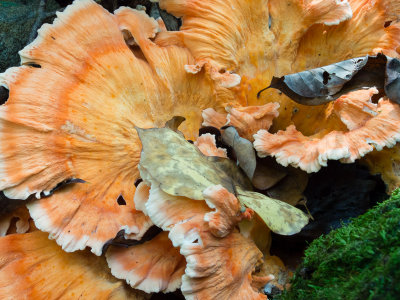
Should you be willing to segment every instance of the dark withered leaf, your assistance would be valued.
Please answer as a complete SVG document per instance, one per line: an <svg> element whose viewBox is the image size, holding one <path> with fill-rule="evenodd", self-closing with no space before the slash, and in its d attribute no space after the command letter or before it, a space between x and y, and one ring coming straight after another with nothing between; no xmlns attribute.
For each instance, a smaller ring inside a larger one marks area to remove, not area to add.
<svg viewBox="0 0 400 300"><path fill-rule="evenodd" d="M68 185L78 183L86 183L86 181L82 179L76 178L69 178L59 183L51 190L47 193L46 194L42 192L41 195L42 198L47 197L48 197L54 194L54 192L62 188L63 188Z"/></svg>
<svg viewBox="0 0 400 300"><path fill-rule="evenodd" d="M252 143L248 140L244 138L240 137L237 131L234 127L230 126L222 130L222 138L225 143L233 148L239 165L250 179L252 179L256 168L256 156L254 148Z"/></svg>
<svg viewBox="0 0 400 300"><path fill-rule="evenodd" d="M400 104L400 92L399 85L400 63L399 59L388 57L382 54L375 56L367 56L350 59L322 67L283 76L284 77L273 77L270 86L260 91L258 95L267 88L274 88L279 90L296 102L305 105L320 105L337 99L341 96L349 92L365 88L374 87L383 92L384 91L390 100Z"/></svg>
<svg viewBox="0 0 400 300"><path fill-rule="evenodd" d="M292 167L286 168L287 172L287 176L280 181L266 192L268 196L285 202L295 206L300 200L304 198L303 193L307 186L308 182L308 175L305 171Z"/></svg>
<svg viewBox="0 0 400 300"><path fill-rule="evenodd" d="M270 188L274 186L280 182L287 174L286 168L276 162L275 158L269 157L261 158L257 157L257 163L255 171L252 179L252 183L255 188L259 190L265 190Z"/></svg>
<svg viewBox="0 0 400 300"><path fill-rule="evenodd" d="M2 217L12 212L21 206L26 204L26 202L27 201L10 199L5 196L3 192L0 192L0 217Z"/></svg>
<svg viewBox="0 0 400 300"><path fill-rule="evenodd" d="M387 75L385 83L385 92L388 98L397 103L400 103L400 60L396 58L387 57L387 62L386 75Z"/></svg>

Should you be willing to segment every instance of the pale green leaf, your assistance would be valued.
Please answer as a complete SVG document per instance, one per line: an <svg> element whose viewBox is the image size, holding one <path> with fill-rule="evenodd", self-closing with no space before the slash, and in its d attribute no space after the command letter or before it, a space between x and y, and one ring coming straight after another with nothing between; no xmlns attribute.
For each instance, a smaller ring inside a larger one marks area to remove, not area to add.
<svg viewBox="0 0 400 300"><path fill-rule="evenodd" d="M237 195L239 201L247 207L253 209L273 232L284 235L291 235L297 233L307 224L309 219L305 213L291 205L279 200L273 199L259 193L247 191L238 188Z"/></svg>

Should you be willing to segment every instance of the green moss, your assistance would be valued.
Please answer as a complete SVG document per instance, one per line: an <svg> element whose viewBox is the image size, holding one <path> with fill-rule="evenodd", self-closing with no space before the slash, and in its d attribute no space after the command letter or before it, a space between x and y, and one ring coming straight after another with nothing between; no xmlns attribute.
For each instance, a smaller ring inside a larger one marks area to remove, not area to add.
<svg viewBox="0 0 400 300"><path fill-rule="evenodd" d="M399 299L400 291L400 188L392 194L391 198L385 201L358 218L353 219L351 223L315 240L306 250L304 262L295 275L291 290L282 294L279 299L283 300L300 299Z"/></svg>

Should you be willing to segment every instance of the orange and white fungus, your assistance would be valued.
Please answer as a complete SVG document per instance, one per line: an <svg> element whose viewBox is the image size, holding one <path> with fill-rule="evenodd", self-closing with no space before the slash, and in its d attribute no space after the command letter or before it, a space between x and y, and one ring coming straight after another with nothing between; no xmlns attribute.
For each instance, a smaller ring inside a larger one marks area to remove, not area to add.
<svg viewBox="0 0 400 300"><path fill-rule="evenodd" d="M47 234L38 231L27 233L9 235L1 238L0 245L0 299L7 299L115 299L144 300L150 298L144 293L130 288L110 274L104 257L97 257L86 250L69 253L64 252L55 242L48 239Z"/></svg>
<svg viewBox="0 0 400 300"><path fill-rule="evenodd" d="M333 131L349 132L345 123L337 116L332 116L333 103L315 106L307 106L296 103L276 89L266 90L258 100L255 94L271 82L273 76L277 77L327 65L351 58L381 53L393 57L399 57L400 49L400 8L396 0L346 0L342 1L332 0L327 1L309 0L261 0L249 2L245 0L215 1L210 5L208 1L195 1L159 0L160 6L178 17L182 17L183 24L179 32L161 32L157 38L160 45L174 44L186 46L193 53L198 67L204 66L205 70L216 69L222 74L233 73L240 76L241 80L232 90L239 101L245 105L259 106L269 103L279 103L278 116L274 120L269 132L273 133L288 128L291 136L299 133L306 141L316 136L324 136ZM392 165L389 155L376 153L385 143L380 143L381 139L390 138L386 146L392 145L396 138L392 136L374 136L368 139L377 142L376 148L373 142L363 148L363 153L372 152L362 160L369 165L372 172L380 173L390 189L400 184L399 167L399 159ZM214 111L210 108L203 112L204 124L219 127L226 125L227 121L222 111ZM322 153L321 162L313 163L319 154L311 152L302 159L304 163L303 169L316 171L325 163ZM345 154L329 148L329 143L320 152L325 152L331 159L342 158ZM294 164L303 164L298 158L290 158L280 153L281 162L292 160ZM391 152L399 152L397 145ZM384 99L380 106L387 106ZM282 138L281 134L276 136L275 140ZM334 132L327 138L336 136ZM259 129L269 130L268 126ZM254 137L246 136L250 141ZM394 123L391 128L398 126Z"/></svg>
<svg viewBox="0 0 400 300"><path fill-rule="evenodd" d="M0 109L0 187L9 198L24 199L34 193L38 199L27 205L38 229L48 232L65 251L73 251L89 247L99 256L105 243L123 229L127 238L139 240L152 223L149 218L135 208L133 201L135 191L134 182L139 176L137 168L141 146L134 126L153 127L163 125L171 116L180 115L188 119L180 128L189 137L195 138L201 123L201 111L207 107L222 107L232 98L226 89L217 86L203 72L194 75L186 72L183 66L194 62L189 50L178 46L158 46L152 40L159 30L158 23L141 11L121 7L113 16L92 0L81 0L66 8L51 25L46 24L41 27L37 38L20 52L22 66L9 69L1 75L1 85L9 89L9 100ZM53 193L53 189L60 183L70 179L81 179L85 183L75 183ZM132 46L128 45L124 38L128 34L136 43ZM127 205L119 205L116 200L121 196Z"/></svg>
<svg viewBox="0 0 400 300"><path fill-rule="evenodd" d="M238 196L223 183L213 183L201 190L192 191L197 197L168 194L157 185L159 178L146 179L135 189L142 146L136 128L159 128L176 115L187 119L179 128L187 139L193 140L205 155L219 156L198 160L211 164L226 157L226 152L216 147L214 135L197 136L202 123L218 127L232 124L241 136L253 141L259 154L273 156L283 165L293 165L309 172L316 172L332 158L351 163L360 157L392 187L400 185L400 147L395 145L399 139L399 107L384 97L377 104L370 100L376 89L356 91L330 103L311 107L296 103L277 90L269 88L259 99L255 96L272 78L323 66L343 60L381 52L392 57L400 57L400 7L397 0L159 0L159 6L182 20L180 31L167 31L161 19L155 20L142 11L123 7L111 14L92 0L75 0L54 21L41 27L35 40L20 52L22 66L10 68L0 75L0 85L9 90L9 99L0 108L0 188L8 198L26 200L30 215L39 231L24 233L26 226L20 226L17 233L0 237L0 298L43 298L144 299L149 296L134 289L150 292L169 292L180 288L187 299L267 299L257 290L274 276L257 277L253 270L262 263L263 253L268 257L270 231L255 208L255 217L250 221L253 212L242 205ZM265 203L272 203L275 208L270 217L279 220L283 232L297 232L309 220L296 210L299 221L293 230L279 214L280 202L258 194L259 211L272 212ZM123 248L107 243L121 235L126 239L135 240L133 247ZM155 225L164 231L151 239L141 240L150 227ZM8 218L2 221L2 233L8 230ZM244 222L249 222L248 232L238 230ZM216 178L221 178L222 163L214 172ZM106 255L110 270L101 254L108 247ZM110 274L126 280L130 287ZM388 152L396 159L392 164ZM294 207L286 205L288 213Z"/></svg>

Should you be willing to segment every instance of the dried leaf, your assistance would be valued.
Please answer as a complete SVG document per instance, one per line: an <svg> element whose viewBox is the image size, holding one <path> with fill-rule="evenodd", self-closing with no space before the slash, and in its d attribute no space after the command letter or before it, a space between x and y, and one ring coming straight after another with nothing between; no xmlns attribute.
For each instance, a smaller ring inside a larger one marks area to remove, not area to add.
<svg viewBox="0 0 400 300"><path fill-rule="evenodd" d="M166 122L164 127L169 128L172 130L176 132L178 131L178 128L181 124L183 122L186 120L184 117L180 116L174 116L173 118Z"/></svg>
<svg viewBox="0 0 400 300"><path fill-rule="evenodd" d="M250 179L252 179L256 168L256 156L254 148L252 142L244 138L240 137L237 131L234 127L231 126L226 128L222 132L222 138L225 143L232 147L236 155L237 160L239 165Z"/></svg>
<svg viewBox="0 0 400 300"><path fill-rule="evenodd" d="M387 64L386 73L387 77L385 83L385 92L389 99L390 99L396 102L396 103L400 103L400 60L396 58L387 57Z"/></svg>
<svg viewBox="0 0 400 300"><path fill-rule="evenodd" d="M266 192L268 196L285 202L294 206L304 197L303 193L307 186L308 182L308 175L306 172L296 168L288 167L287 169L288 175L284 178L277 184L271 188Z"/></svg>
<svg viewBox="0 0 400 300"><path fill-rule="evenodd" d="M263 90L270 88L276 88L298 103L305 105L318 105L335 100L346 93L356 90L368 87L375 87L385 92L389 99L400 104L400 90L399 85L400 63L399 59L388 57L382 54L376 56L368 56L355 58L322 67L284 76L279 78L273 77L270 86L260 91L258 97Z"/></svg>
<svg viewBox="0 0 400 300"><path fill-rule="evenodd" d="M281 201L270 198L262 194L238 189L238 199L246 206L254 210L273 232L284 235L291 235L297 233L308 223L308 216L300 210L291 205Z"/></svg>
<svg viewBox="0 0 400 300"><path fill-rule="evenodd" d="M286 176L288 172L287 172L286 168L281 165L277 163L275 159L271 157L259 158L258 156L256 168L252 179L252 183L254 187L260 190L265 190L275 186L277 184Z"/></svg>
<svg viewBox="0 0 400 300"><path fill-rule="evenodd" d="M220 184L232 193L235 193L235 186L239 186L245 188L249 187L248 179L233 162L228 159L216 157L208 157L203 155L196 146L189 143L178 133L168 128L159 128L143 129L137 128L143 147L139 167L140 173L143 180L159 185L162 190L170 195L183 196L197 200L203 200L203 191L210 186Z"/></svg>

